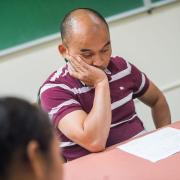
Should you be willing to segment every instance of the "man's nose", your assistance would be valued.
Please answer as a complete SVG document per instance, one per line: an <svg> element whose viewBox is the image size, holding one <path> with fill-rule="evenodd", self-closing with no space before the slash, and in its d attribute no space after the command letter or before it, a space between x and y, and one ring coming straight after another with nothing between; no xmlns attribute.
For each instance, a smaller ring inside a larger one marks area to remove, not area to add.
<svg viewBox="0 0 180 180"><path fill-rule="evenodd" d="M93 65L97 67L102 67L103 63L103 60L100 56L96 55L98 56L94 56L93 61Z"/></svg>

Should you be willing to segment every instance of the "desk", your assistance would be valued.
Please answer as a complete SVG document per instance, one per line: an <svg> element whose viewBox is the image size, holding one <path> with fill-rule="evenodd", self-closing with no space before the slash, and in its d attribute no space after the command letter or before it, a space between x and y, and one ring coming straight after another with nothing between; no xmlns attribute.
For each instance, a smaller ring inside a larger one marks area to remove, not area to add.
<svg viewBox="0 0 180 180"><path fill-rule="evenodd" d="M180 153L177 153L165 159L159 161L155 163L149 161L135 156L116 148L115 148L99 153L94 153L80 158L69 162L63 165L64 171L64 180L180 180ZM180 129L180 121L169 125L175 128Z"/></svg>

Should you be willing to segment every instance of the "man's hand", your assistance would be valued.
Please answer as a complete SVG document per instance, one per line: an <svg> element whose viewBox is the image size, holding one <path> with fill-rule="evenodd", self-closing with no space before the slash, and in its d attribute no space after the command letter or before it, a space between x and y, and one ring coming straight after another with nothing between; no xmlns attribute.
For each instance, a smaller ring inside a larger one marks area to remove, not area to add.
<svg viewBox="0 0 180 180"><path fill-rule="evenodd" d="M86 84L86 85L96 87L98 83L105 81L107 81L107 77L105 73L100 69L96 67L90 65L84 62L83 58L79 56L74 57L72 56L68 56L67 58L69 62L69 71L70 75L80 80Z"/></svg>

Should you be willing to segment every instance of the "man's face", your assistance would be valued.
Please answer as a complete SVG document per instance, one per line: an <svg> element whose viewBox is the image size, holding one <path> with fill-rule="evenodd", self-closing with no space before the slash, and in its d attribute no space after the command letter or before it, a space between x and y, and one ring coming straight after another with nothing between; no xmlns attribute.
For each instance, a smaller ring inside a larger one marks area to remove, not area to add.
<svg viewBox="0 0 180 180"><path fill-rule="evenodd" d="M66 45L68 55L73 56L80 56L86 63L90 65L95 66L101 69L105 69L108 65L110 60L111 52L112 54L111 45L109 31L105 25L100 26L102 27L91 27L90 30L82 28L75 31L71 34L71 38Z"/></svg>

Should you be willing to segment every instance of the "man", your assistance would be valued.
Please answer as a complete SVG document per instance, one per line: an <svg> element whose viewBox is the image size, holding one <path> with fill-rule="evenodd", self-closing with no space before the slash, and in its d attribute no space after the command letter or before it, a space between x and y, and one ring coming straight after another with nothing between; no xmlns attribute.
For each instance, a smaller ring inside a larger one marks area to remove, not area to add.
<svg viewBox="0 0 180 180"><path fill-rule="evenodd" d="M59 154L58 142L56 138L49 120L48 116L42 111L36 107L21 99L9 97L5 98L0 98L0 179L3 180L54 180L62 180L62 160Z"/></svg>
<svg viewBox="0 0 180 180"><path fill-rule="evenodd" d="M40 89L40 98L43 109L48 112L57 131L57 134L61 137L64 156L68 161L85 155L91 152L97 152L102 151L107 147L125 140L143 132L144 128L141 121L136 114L133 99L138 98L147 105L151 107L153 119L157 128L161 127L170 123L170 112L164 96L160 90L147 78L145 74L140 71L134 66L120 57L111 57L111 44L108 25L103 17L97 12L91 9L82 8L74 10L66 15L61 25L62 44L59 46L59 50L62 55L68 62L66 66L53 73L46 81Z"/></svg>

